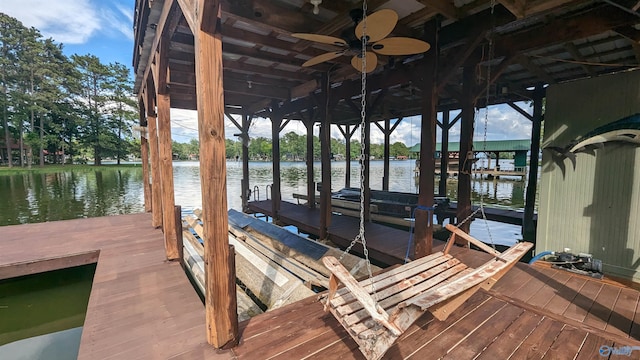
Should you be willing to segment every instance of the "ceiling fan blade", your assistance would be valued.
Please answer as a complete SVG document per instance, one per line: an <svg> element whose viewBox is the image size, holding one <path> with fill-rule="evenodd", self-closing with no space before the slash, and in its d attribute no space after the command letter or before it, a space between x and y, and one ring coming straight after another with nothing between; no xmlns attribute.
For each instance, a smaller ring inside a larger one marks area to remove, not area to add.
<svg viewBox="0 0 640 360"><path fill-rule="evenodd" d="M342 46L346 46L347 44L345 40L336 37L324 35L315 34L307 33L294 33L290 36L300 39L317 42L327 44Z"/></svg>
<svg viewBox="0 0 640 360"><path fill-rule="evenodd" d="M390 34L396 26L398 19L398 15L394 10L388 9L382 9L368 16L366 22L366 35L369 37L368 42L375 42L384 38ZM362 21L356 26L355 34L359 40L362 38L364 26L364 21Z"/></svg>
<svg viewBox="0 0 640 360"><path fill-rule="evenodd" d="M372 45L372 50L381 55L410 55L422 53L428 51L430 48L430 44L421 40L405 37L392 37L380 40Z"/></svg>
<svg viewBox="0 0 640 360"><path fill-rule="evenodd" d="M377 64L377 57L375 53L371 52L366 52L366 70L365 68L366 73L372 72L376 68ZM362 66L363 60L362 62L361 53L353 57L351 61L352 66L358 71L362 71Z"/></svg>
<svg viewBox="0 0 640 360"><path fill-rule="evenodd" d="M319 55L310 59L304 63L303 62L302 67L307 67L311 66L327 61L331 60L340 56L344 53L343 51L340 51L336 52L331 52Z"/></svg>

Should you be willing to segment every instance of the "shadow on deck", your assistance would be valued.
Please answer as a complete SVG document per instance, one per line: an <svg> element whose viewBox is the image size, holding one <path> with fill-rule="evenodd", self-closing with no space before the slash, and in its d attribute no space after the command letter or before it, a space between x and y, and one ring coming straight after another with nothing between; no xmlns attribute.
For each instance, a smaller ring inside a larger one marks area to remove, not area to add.
<svg viewBox="0 0 640 360"><path fill-rule="evenodd" d="M150 226L150 214L139 214L3 227L0 248L0 277L15 276L26 273L76 265L74 261L95 261L74 254L99 252L96 270L80 347L79 359L299 359L362 359L355 344L331 315L323 312L321 304L313 297L255 317L241 324L241 343L232 350L216 351L205 343L204 307L178 264L164 261L163 234ZM597 280L546 267L518 264L488 292L479 291L445 321L439 322L427 313L407 331L383 358L388 359L474 358L483 359L531 358L560 359L598 359L601 346L640 346L640 315L637 311L640 292L614 282ZM464 248L454 248L453 254L471 267L486 261L488 255Z"/></svg>

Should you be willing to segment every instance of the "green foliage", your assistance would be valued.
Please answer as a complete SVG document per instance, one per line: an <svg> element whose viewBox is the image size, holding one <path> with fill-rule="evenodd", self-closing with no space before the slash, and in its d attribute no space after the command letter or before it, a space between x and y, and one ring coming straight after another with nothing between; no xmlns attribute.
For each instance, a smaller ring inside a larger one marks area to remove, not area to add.
<svg viewBox="0 0 640 360"><path fill-rule="evenodd" d="M280 139L281 161L306 161L306 136L298 134L294 132L290 132L283 135ZM259 137L250 140L249 147L249 159L255 161L271 161L272 157L272 140L264 137ZM181 160L194 159L189 155L198 154L198 141L194 139L189 143L179 143L174 141L172 146L174 156ZM237 140L225 139L226 151L226 157L230 159L242 158L242 142ZM334 156L340 155L345 159L346 147L345 140L332 138L331 141L331 152ZM395 157L409 155L409 149L404 143L396 142L390 146L390 156ZM371 144L371 155L378 159L382 159L384 154L384 146L381 144ZM355 160L360 157L360 142L354 139L351 143L351 159ZM314 150L314 160L320 160L320 142L318 137L313 136Z"/></svg>
<svg viewBox="0 0 640 360"><path fill-rule="evenodd" d="M31 149L26 158L26 162L30 166L34 156L39 159L40 166L44 165L46 153L49 162L59 162L67 155L92 157L98 165L104 157L115 157L118 161L131 152L133 137L129 128L137 118L137 105L132 93L132 81L129 77L129 68L119 63L104 65L96 56L90 55L66 57L62 52L62 46L51 39L44 39L37 29L25 27L15 19L0 13L0 113L3 137L0 141L4 147L23 139L25 149ZM2 159L2 162L25 164L25 159L14 152L13 159Z"/></svg>

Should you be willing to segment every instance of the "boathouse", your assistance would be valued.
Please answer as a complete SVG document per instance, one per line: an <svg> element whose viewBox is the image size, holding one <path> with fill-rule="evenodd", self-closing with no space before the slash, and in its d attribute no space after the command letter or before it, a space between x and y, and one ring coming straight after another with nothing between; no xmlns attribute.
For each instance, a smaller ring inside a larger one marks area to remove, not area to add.
<svg viewBox="0 0 640 360"><path fill-rule="evenodd" d="M247 148L243 148L243 184L226 184L225 117L239 128L243 139L248 139L252 118L265 117L273 122L273 181L270 211L276 222L283 222L288 207L301 214L303 206L280 202L279 132L288 121L303 121L310 136L320 123L322 154L322 189L316 202L312 158L308 162L308 207L319 237L325 239L340 223L331 211L330 126L338 126L349 144L358 129L364 131L364 207L369 208L368 147L371 124L384 129L387 149L389 135L403 118L421 115L421 174L413 258L424 262L428 253L448 265L447 255L454 255L461 268L505 262L496 251L479 244L492 255L433 240L429 207L434 203L437 112L447 124L451 111L462 110L457 220L471 215L470 161L463 161L475 151L472 140L477 108L532 101L532 114L516 106L532 123L530 163L538 163L542 119L549 122L545 133L539 250L562 246L600 254L611 272L631 278L638 262L635 220L637 208L636 147L607 142L589 152L572 151L575 162L554 159L584 134L638 111L637 69L640 59L638 1L537 0L463 1L372 0L368 1L240 0L137 0L135 6L133 64L140 108L145 208L152 213L14 226L2 230L0 279L87 263L97 263L78 358L243 359L363 359L356 342L313 296L238 324L234 248L229 246L226 186L241 186L245 194L249 188ZM423 315L390 346L385 358L519 359L524 358L595 358L640 346L639 291L613 278L602 281L541 265L517 264L497 282L490 278L454 300L456 306ZM205 279L204 307L177 260L184 258L180 211L175 205L171 142L171 108L197 109L203 210L201 221ZM373 55L358 53L357 28L363 15L385 14L369 27L388 26L372 44L362 43ZM538 173L535 165L529 173L523 228L525 239L534 239L533 214ZM408 44L420 44L420 52L404 56ZM379 242L381 254L395 237L391 234ZM467 240L468 222L455 235ZM574 208L563 211L563 199ZM551 241L558 232L565 238Z"/></svg>

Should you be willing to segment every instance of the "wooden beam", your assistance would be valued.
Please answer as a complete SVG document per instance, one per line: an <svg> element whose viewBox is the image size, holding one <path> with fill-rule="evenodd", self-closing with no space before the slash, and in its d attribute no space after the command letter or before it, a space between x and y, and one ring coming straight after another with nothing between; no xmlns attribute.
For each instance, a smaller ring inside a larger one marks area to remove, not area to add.
<svg viewBox="0 0 640 360"><path fill-rule="evenodd" d="M330 126L331 122L330 99L328 92L330 88L328 76L329 77L328 73L323 73L321 82L322 86L322 91L319 95L318 107L319 111L318 115L320 119L320 134L322 187L320 193L320 224L319 235L320 239L326 239L328 234L328 228L331 223L331 172L330 149Z"/></svg>
<svg viewBox="0 0 640 360"><path fill-rule="evenodd" d="M188 24L190 29L193 34L199 29L198 21L200 20L197 14L196 3L197 1L199 6L201 0L177 0L183 15ZM212 1L217 2L216 0Z"/></svg>
<svg viewBox="0 0 640 360"><path fill-rule="evenodd" d="M580 51L574 43L570 41L564 44L564 47L574 60L582 62L580 65L587 75L593 77L597 75L593 69L589 66L584 63L587 61Z"/></svg>
<svg viewBox="0 0 640 360"><path fill-rule="evenodd" d="M439 50L439 38L440 22L437 18L425 24L425 40L432 44L432 48L425 55L425 64L419 76L420 87L423 91L421 106L422 119L420 140L421 144L419 165L420 163L418 205L422 209L415 211L415 233L414 258L423 257L432 253L433 239L433 211L424 209L433 206L434 200L435 147L436 141L436 125L438 97L437 81Z"/></svg>
<svg viewBox="0 0 640 360"><path fill-rule="evenodd" d="M175 218L173 210L175 206L174 184L172 160L172 151L170 113L170 99L168 94L157 94L158 119L158 142L159 154L160 176L160 183L162 188L163 228L166 256L168 260L178 260L179 256L175 241L176 237L176 229Z"/></svg>
<svg viewBox="0 0 640 360"><path fill-rule="evenodd" d="M581 39L599 34L621 26L631 26L637 23L638 17L617 8L605 5L596 7L586 12L581 12L565 17L554 18L540 26L496 39L494 48L496 57L513 52L527 52L542 47L560 44L570 41Z"/></svg>
<svg viewBox="0 0 640 360"><path fill-rule="evenodd" d="M474 52L481 42L485 40L486 31L481 31L472 38L468 40L470 41L462 47L455 51L450 53L450 54L444 62L450 65L441 71L442 75L438 79L438 85L437 90L439 91L443 90L448 83L458 70L460 66L465 63Z"/></svg>
<svg viewBox="0 0 640 360"><path fill-rule="evenodd" d="M242 144L242 162L243 176L241 186L242 192L241 192L243 208L243 211L247 210L248 206L248 202L250 195L249 170L249 129L251 125L252 119L252 115L246 112L242 114L241 140Z"/></svg>
<svg viewBox="0 0 640 360"><path fill-rule="evenodd" d="M449 138L449 130L451 126L450 121L450 112L451 111L447 110L442 113L441 140L440 163L440 171L439 192L438 196L447 196L447 192L448 164L449 150L448 152Z"/></svg>
<svg viewBox="0 0 640 360"><path fill-rule="evenodd" d="M472 144L473 142L475 107L474 105L476 84L475 79L475 68L471 66L465 66L463 70L463 96L465 100L462 104L462 118L460 134L460 147L458 179L458 200L456 216L458 224L466 219L471 213L471 168L472 162L469 155L473 148ZM460 228L467 233L469 233L471 219L462 224Z"/></svg>
<svg viewBox="0 0 640 360"><path fill-rule="evenodd" d="M532 120L531 149L530 147L530 164L535 164L529 168L528 181L525 196L525 204L522 228L523 240L535 243L536 235L536 228L533 219L534 214L538 173L538 166L534 166L539 163L539 158L541 135L541 125L543 117L543 100L545 96L545 89L541 84L535 87L533 96L534 104Z"/></svg>
<svg viewBox="0 0 640 360"><path fill-rule="evenodd" d="M282 113L278 110L279 105L277 101L273 100L272 102L270 116L271 121L272 149L272 188L271 186L272 194L272 212L273 222L277 224L279 218L279 214L281 198L281 177L280 160L281 156L280 147L280 138L279 136L283 118Z"/></svg>
<svg viewBox="0 0 640 360"><path fill-rule="evenodd" d="M267 29L279 34L288 34L296 32L312 33L322 26L322 22L315 17L311 16L306 16L295 9L279 5L278 3L268 0L220 0L223 16L232 18L262 29Z"/></svg>
<svg viewBox="0 0 640 360"><path fill-rule="evenodd" d="M526 5L525 1L521 0L499 0L497 1L501 4L513 14L517 19L521 19L524 18L525 14L525 5Z"/></svg>
<svg viewBox="0 0 640 360"><path fill-rule="evenodd" d="M636 44L640 44L640 30L637 29L633 26L623 26L613 29L613 30L620 35L628 39L632 42Z"/></svg>
<svg viewBox="0 0 640 360"><path fill-rule="evenodd" d="M150 150L150 159L152 182L152 226L158 228L162 226L162 213L161 180L159 160L158 135L157 130L157 116L155 112L155 99L151 94L147 94L148 100L146 104L147 108L147 119ZM150 92L149 86L147 86L145 92Z"/></svg>
<svg viewBox="0 0 640 360"><path fill-rule="evenodd" d="M517 105L513 102L507 102L507 103L511 108L515 110L527 119L531 121L533 120L533 116Z"/></svg>
<svg viewBox="0 0 640 360"><path fill-rule="evenodd" d="M315 193L316 194L314 176L314 142L313 144L314 137L313 132L315 111L313 108L309 108L308 112L308 116L305 120L303 117L303 122L306 128L306 145L307 187L307 191L308 207L312 209L316 208Z"/></svg>
<svg viewBox="0 0 640 360"><path fill-rule="evenodd" d="M258 84L250 84L245 81L234 81L225 79L224 90L228 92L233 93L263 97L273 99L288 100L290 96L289 90L281 87Z"/></svg>
<svg viewBox="0 0 640 360"><path fill-rule="evenodd" d="M141 155L144 198L144 205L146 213L152 211L152 203L150 179L149 164L149 147L147 138L148 136L146 124L146 112L143 100L139 100L139 125L144 128L140 130Z"/></svg>
<svg viewBox="0 0 640 360"><path fill-rule="evenodd" d="M195 57L196 67L198 122L200 149L200 171L203 212L202 221L205 241L205 273L206 277L205 312L207 328L207 341L217 348L221 348L235 345L239 339L238 330L237 307L233 255L228 242L228 232L225 143L223 70L222 55L222 37L217 27L215 33L204 32L198 25L195 35Z"/></svg>
<svg viewBox="0 0 640 360"><path fill-rule="evenodd" d="M519 56L516 61L526 69L528 70L540 80L548 84L554 84L558 82L540 66L533 62L529 57L525 56Z"/></svg>
<svg viewBox="0 0 640 360"><path fill-rule="evenodd" d="M167 28L168 30L168 21L175 15L177 8L175 0L166 0L163 4L159 20L157 24L155 36L151 48L151 53L148 60L148 64L145 64L144 73L142 77L142 84L147 84L148 80L152 70L152 64L154 60L154 56L153 54L158 47L162 37L162 35Z"/></svg>
<svg viewBox="0 0 640 360"><path fill-rule="evenodd" d="M458 10L452 1L444 0L417 0L426 7L436 11L450 19L456 20L460 17L458 13Z"/></svg>
<svg viewBox="0 0 640 360"><path fill-rule="evenodd" d="M247 74L259 74L263 76L269 76L275 78L287 79L297 81L303 81L307 82L313 80L313 77L304 73L287 71L263 66L247 64L243 62L227 60L223 60L224 69Z"/></svg>
<svg viewBox="0 0 640 360"><path fill-rule="evenodd" d="M198 5L196 9L196 15L199 16L198 21L201 30L211 34L215 33L218 25L219 17L219 0L197 0Z"/></svg>

